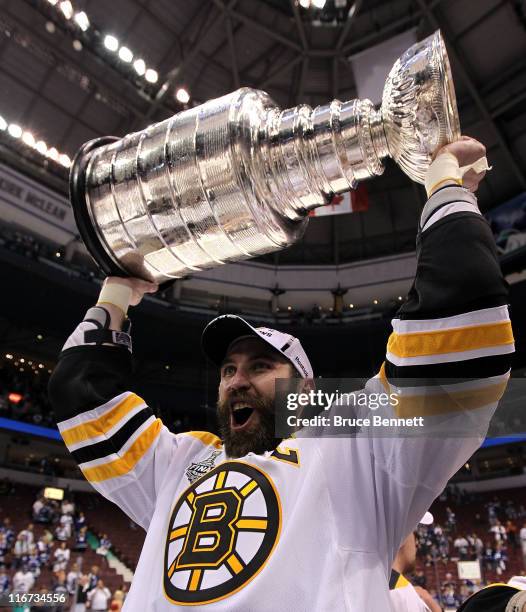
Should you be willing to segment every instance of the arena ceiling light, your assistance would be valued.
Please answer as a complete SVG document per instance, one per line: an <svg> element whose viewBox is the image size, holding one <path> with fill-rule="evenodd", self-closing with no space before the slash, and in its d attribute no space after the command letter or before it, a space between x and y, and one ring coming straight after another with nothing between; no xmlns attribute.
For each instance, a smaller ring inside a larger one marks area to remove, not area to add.
<svg viewBox="0 0 526 612"><path fill-rule="evenodd" d="M152 84L157 82L158 80L158 73L153 69L150 68L146 70L145 75L145 79Z"/></svg>
<svg viewBox="0 0 526 612"><path fill-rule="evenodd" d="M14 138L18 138L17 139L21 137L23 132L22 128L17 124L12 123L8 126L7 130L10 135Z"/></svg>
<svg viewBox="0 0 526 612"><path fill-rule="evenodd" d="M87 31L90 25L89 19L87 15L84 11L80 11L82 12L75 13L74 20L82 31L85 32Z"/></svg>
<svg viewBox="0 0 526 612"><path fill-rule="evenodd" d="M121 46L117 37L112 34L106 34L93 24L84 10L76 11L74 0L47 0L48 5L54 7L53 15L46 25L48 32L53 33L56 25L61 27L74 38L73 45L76 51L81 51L86 48L97 54L128 78L132 78L136 86L143 87L145 86L137 81L137 76L143 78L147 83L154 84L158 82L159 77L157 71L152 68L148 68L144 60L138 58L131 67L135 54L129 47ZM42 12L49 18L49 7ZM41 0L41 7L46 4Z"/></svg>
<svg viewBox="0 0 526 612"><path fill-rule="evenodd" d="M110 51L115 52L118 50L119 46L119 42L117 38L115 36L111 35L106 35L104 39L104 46Z"/></svg>
<svg viewBox="0 0 526 612"><path fill-rule="evenodd" d="M32 132L28 130L24 130L21 126L15 123L9 123L4 117L0 115L0 131L7 131L10 137L16 140L19 140L30 149L34 150L42 156L50 159L66 168L70 167L72 162L69 156L65 153L61 153L54 147L48 148L47 144L42 140L37 140Z"/></svg>
<svg viewBox="0 0 526 612"><path fill-rule="evenodd" d="M60 3L59 7L61 11L65 17L68 20L72 18L74 12L72 3L68 0L64 0Z"/></svg>
<svg viewBox="0 0 526 612"><path fill-rule="evenodd" d="M36 143L35 139L32 133L28 131L24 131L22 135L22 139L24 143L31 147L34 147Z"/></svg>
<svg viewBox="0 0 526 612"><path fill-rule="evenodd" d="M139 59L134 62L133 66L135 70L139 76L143 76L145 74L146 70L146 66L144 60L140 59Z"/></svg>
<svg viewBox="0 0 526 612"><path fill-rule="evenodd" d="M130 49L124 46L121 46L118 53L120 59L126 63L130 63L133 59L133 54Z"/></svg>
<svg viewBox="0 0 526 612"><path fill-rule="evenodd" d="M188 92L185 88L178 88L176 92L176 98L179 102L183 104L187 104L190 100L190 96Z"/></svg>

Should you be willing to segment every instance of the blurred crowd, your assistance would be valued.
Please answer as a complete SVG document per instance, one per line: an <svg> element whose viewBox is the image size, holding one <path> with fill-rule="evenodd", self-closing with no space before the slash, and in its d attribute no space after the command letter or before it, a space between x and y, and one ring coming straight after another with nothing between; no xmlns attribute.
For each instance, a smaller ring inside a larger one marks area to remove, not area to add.
<svg viewBox="0 0 526 612"><path fill-rule="evenodd" d="M106 534L98 540L96 550L101 559L100 564L85 568L82 562L83 555L88 547L88 529L84 515L71 500L56 501L39 494L31 507L32 521L18 531L14 529L11 518L6 515L0 523L0 595L34 593L59 595L60 603L48 606L26 607L27 610L62 612L72 609L76 612L82 612L88 608L103 611L108 610L117 611L121 609L126 593L125 586L111 593L101 577L101 566L107 566L107 557L112 545ZM38 577L47 577L43 584ZM36 525L42 526L37 535Z"/></svg>
<svg viewBox="0 0 526 612"><path fill-rule="evenodd" d="M413 585L428 589L439 603L446 608L455 608L469 596L493 580L489 577L495 577L500 581L505 581L504 575L508 572L509 557L520 552L524 570L526 570L526 506L509 499L505 501L495 496L492 500L483 504L483 512L475 512L470 521L470 530L460 529L456 512L452 509L453 503L445 508L445 519L442 523L436 522L431 525L419 525L416 535L417 552L421 567L412 578ZM458 561L479 561L483 577L483 581L461 580L454 577L451 571L447 571L439 584L432 583L437 588L430 588L426 575L425 568L445 568ZM459 496L452 498L458 506L476 503L478 497L457 491Z"/></svg>
<svg viewBox="0 0 526 612"><path fill-rule="evenodd" d="M36 376L28 364L21 373L18 368L6 362L4 365L0 364L0 417L23 421L47 427L55 427L55 421L53 412L47 396L47 387L48 375L46 370L42 368ZM22 398L13 398L13 394Z"/></svg>

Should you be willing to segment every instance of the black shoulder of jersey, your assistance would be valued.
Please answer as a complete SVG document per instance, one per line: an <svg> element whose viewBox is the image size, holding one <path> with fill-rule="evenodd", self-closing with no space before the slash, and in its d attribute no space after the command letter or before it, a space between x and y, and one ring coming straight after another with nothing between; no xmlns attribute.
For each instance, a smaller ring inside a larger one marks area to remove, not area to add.
<svg viewBox="0 0 526 612"><path fill-rule="evenodd" d="M458 608L457 612L504 612L507 605L512 596L518 592L516 588L506 585L497 584L495 585L490 585L470 597Z"/></svg>

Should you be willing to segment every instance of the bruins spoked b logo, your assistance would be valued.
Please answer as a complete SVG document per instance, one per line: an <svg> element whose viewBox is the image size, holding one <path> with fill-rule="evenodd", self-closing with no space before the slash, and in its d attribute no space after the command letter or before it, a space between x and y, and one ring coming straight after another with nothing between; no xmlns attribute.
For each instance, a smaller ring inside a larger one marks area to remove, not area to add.
<svg viewBox="0 0 526 612"><path fill-rule="evenodd" d="M230 596L248 583L264 566L277 542L281 527L281 510L278 496L269 477L256 467L240 461L230 461L219 465L187 489L177 502L170 520L165 550L164 588L167 597L175 603L185 605L205 604Z"/></svg>

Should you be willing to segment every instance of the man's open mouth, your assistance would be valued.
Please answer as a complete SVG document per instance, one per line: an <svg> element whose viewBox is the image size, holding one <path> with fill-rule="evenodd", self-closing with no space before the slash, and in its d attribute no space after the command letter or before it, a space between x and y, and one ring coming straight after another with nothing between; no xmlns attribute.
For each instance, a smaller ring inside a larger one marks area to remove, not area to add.
<svg viewBox="0 0 526 612"><path fill-rule="evenodd" d="M243 429L248 426L250 421L252 420L253 416L256 411L250 406L241 402L237 402L233 404L231 411L231 430L239 430Z"/></svg>

